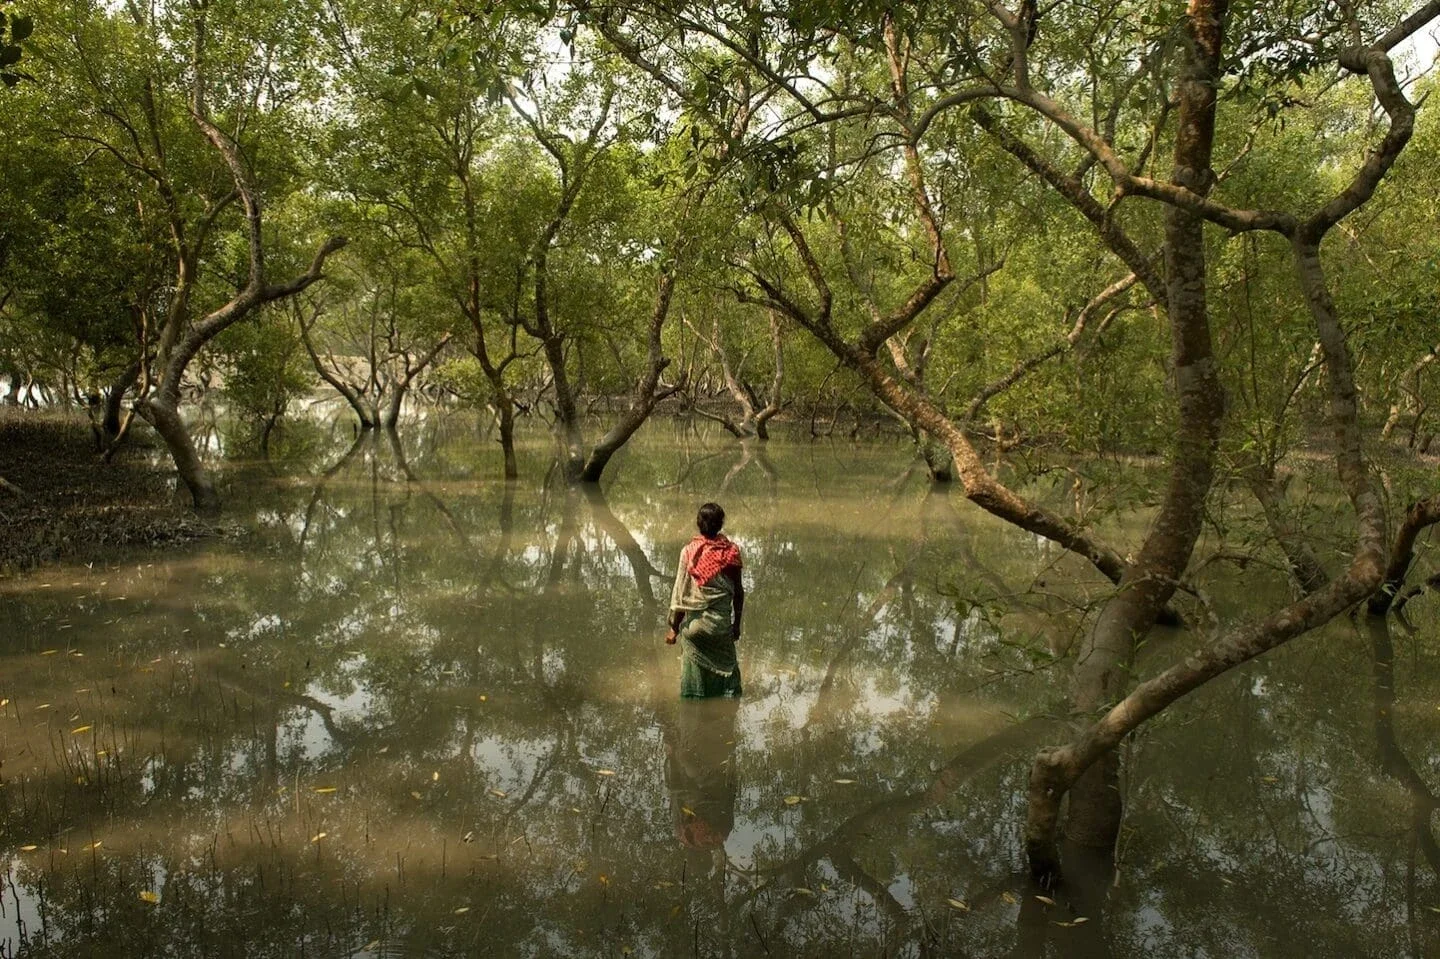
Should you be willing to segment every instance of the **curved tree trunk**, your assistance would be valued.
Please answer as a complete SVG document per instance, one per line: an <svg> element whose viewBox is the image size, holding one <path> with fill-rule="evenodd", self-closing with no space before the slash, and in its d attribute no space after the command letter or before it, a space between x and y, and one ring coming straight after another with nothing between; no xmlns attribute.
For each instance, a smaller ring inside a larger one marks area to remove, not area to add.
<svg viewBox="0 0 1440 959"><path fill-rule="evenodd" d="M1115 595L1108 601L1077 652L1072 678L1071 699L1072 714L1085 724L1119 698L1124 689L1135 644L1145 636L1175 590L1201 530L1204 505L1213 480L1213 463L1224 412L1224 399L1209 332L1203 218L1176 205L1166 208L1165 233L1167 303L1179 413L1176 443L1162 505L1135 562L1126 569ZM1180 103L1172 182L1204 196L1215 179L1210 165L1214 136L1216 93L1228 0L1191 0L1185 24L1188 51L1178 91ZM1107 749L1077 774L1070 786L1066 836L1082 845L1113 850L1122 817L1118 753ZM1059 874L1052 822L1049 835L1026 835L1032 867L1043 880Z"/></svg>
<svg viewBox="0 0 1440 959"><path fill-rule="evenodd" d="M194 509L203 514L212 514L219 511L220 501L212 479L198 455L189 431L179 414L175 405L159 396L141 402L135 409L154 428L166 444L176 467L178 475L191 494Z"/></svg>
<svg viewBox="0 0 1440 959"><path fill-rule="evenodd" d="M104 398L104 409L102 423L103 436L107 446L118 438L122 429L123 405L124 397L128 390L135 385L140 373L140 363L133 363L122 372L106 391Z"/></svg>

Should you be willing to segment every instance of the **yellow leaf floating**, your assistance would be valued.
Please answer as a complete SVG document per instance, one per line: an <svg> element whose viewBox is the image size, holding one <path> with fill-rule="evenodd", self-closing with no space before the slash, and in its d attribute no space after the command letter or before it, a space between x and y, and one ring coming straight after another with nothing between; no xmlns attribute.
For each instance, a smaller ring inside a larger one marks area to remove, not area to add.
<svg viewBox="0 0 1440 959"><path fill-rule="evenodd" d="M432 774L432 782L438 782L440 775L438 771L434 771Z"/></svg>
<svg viewBox="0 0 1440 959"><path fill-rule="evenodd" d="M501 790L492 788L489 791L491 794L499 798L506 798L507 793Z"/></svg>
<svg viewBox="0 0 1440 959"><path fill-rule="evenodd" d="M78 735L91 730L94 726L86 724L78 727L72 730L72 735Z"/></svg>
<svg viewBox="0 0 1440 959"><path fill-rule="evenodd" d="M311 843L317 843L324 838L328 836L328 832L321 831L312 838Z"/></svg>
<svg viewBox="0 0 1440 959"><path fill-rule="evenodd" d="M471 910L469 906L465 906L457 908L452 912L456 915L461 915L466 913Z"/></svg>
<svg viewBox="0 0 1440 959"><path fill-rule="evenodd" d="M1004 902L1010 905L1014 905L1018 904L1018 900L1014 894L1008 891L1002 893L1001 898Z"/></svg>
<svg viewBox="0 0 1440 959"><path fill-rule="evenodd" d="M35 851L38 847L37 845L32 844L28 845L20 846L20 851L25 852Z"/></svg>
<svg viewBox="0 0 1440 959"><path fill-rule="evenodd" d="M56 649L49 649L41 652L40 656L46 656L54 655L59 651Z"/></svg>
<svg viewBox="0 0 1440 959"><path fill-rule="evenodd" d="M970 907L965 901L953 898L946 899L948 905L960 912L970 912Z"/></svg>
<svg viewBox="0 0 1440 959"><path fill-rule="evenodd" d="M601 769L597 771L597 775L604 776L615 776L616 774L615 770L605 769Z"/></svg>
<svg viewBox="0 0 1440 959"><path fill-rule="evenodd" d="M804 801L804 797L797 795L792 795L785 797L783 801L785 805L790 806L798 805L800 803Z"/></svg>
<svg viewBox="0 0 1440 959"><path fill-rule="evenodd" d="M416 791L412 791L411 794L412 798L419 800L423 798L420 792Z"/></svg>
<svg viewBox="0 0 1440 959"><path fill-rule="evenodd" d="M1036 895L1034 899L1048 906L1055 906L1056 904L1055 900L1047 896L1041 895Z"/></svg>
<svg viewBox="0 0 1440 959"><path fill-rule="evenodd" d="M812 897L816 894L812 890L806 887L793 887L790 891L795 894Z"/></svg>
<svg viewBox="0 0 1440 959"><path fill-rule="evenodd" d="M1272 776L1265 776L1261 778L1261 782L1268 784L1276 784L1280 781L1278 777Z"/></svg>
<svg viewBox="0 0 1440 959"><path fill-rule="evenodd" d="M833 782L836 784L847 785L851 784L855 784L857 781L853 779L835 779Z"/></svg>
<svg viewBox="0 0 1440 959"><path fill-rule="evenodd" d="M688 807L682 806L681 810L683 814L687 816L694 817L697 815L693 810Z"/></svg>
<svg viewBox="0 0 1440 959"><path fill-rule="evenodd" d="M337 791L339 787L331 786L325 786L321 787L315 787L314 792L318 794L329 794Z"/></svg>
<svg viewBox="0 0 1440 959"><path fill-rule="evenodd" d="M155 892L150 890L143 890L139 892L139 898L143 901L150 904L157 904L160 899L159 895Z"/></svg>
<svg viewBox="0 0 1440 959"><path fill-rule="evenodd" d="M103 840L97 840L83 847L86 851L92 851L101 847L103 843Z"/></svg>

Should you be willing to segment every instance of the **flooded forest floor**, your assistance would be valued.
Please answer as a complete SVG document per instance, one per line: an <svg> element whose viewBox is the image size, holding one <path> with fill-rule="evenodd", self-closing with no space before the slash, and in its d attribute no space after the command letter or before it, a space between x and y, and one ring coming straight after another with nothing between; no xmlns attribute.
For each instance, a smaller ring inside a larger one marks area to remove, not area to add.
<svg viewBox="0 0 1440 959"><path fill-rule="evenodd" d="M192 515L175 485L173 468L154 459L155 451L132 439L109 464L100 464L89 422L80 414L0 408L0 477L7 481L0 489L0 520L7 534L0 538L0 577L60 561L92 561L124 548L148 546L215 535L219 528Z"/></svg>

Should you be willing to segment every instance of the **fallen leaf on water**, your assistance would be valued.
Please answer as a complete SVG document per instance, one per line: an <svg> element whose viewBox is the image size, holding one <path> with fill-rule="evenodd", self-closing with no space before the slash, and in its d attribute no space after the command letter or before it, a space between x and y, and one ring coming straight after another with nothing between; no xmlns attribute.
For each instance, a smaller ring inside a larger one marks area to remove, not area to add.
<svg viewBox="0 0 1440 959"><path fill-rule="evenodd" d="M785 797L783 801L785 805L790 806L796 805L804 801L804 797L797 795L791 795L786 797Z"/></svg>
<svg viewBox="0 0 1440 959"><path fill-rule="evenodd" d="M1052 906L1056 905L1055 900L1047 896L1041 895L1036 895L1034 898L1038 901L1048 906Z"/></svg>
<svg viewBox="0 0 1440 959"><path fill-rule="evenodd" d="M454 909L453 914L458 915L465 914L470 910L470 906L465 906Z"/></svg>
<svg viewBox="0 0 1440 959"><path fill-rule="evenodd" d="M42 710L50 708L51 704L49 703L43 703L34 707L36 711Z"/></svg>
<svg viewBox="0 0 1440 959"><path fill-rule="evenodd" d="M601 769L597 771L597 775L604 776L612 776L616 775L615 770L605 769Z"/></svg>
<svg viewBox="0 0 1440 959"><path fill-rule="evenodd" d="M35 851L39 846L32 844L28 845L20 846L20 850L24 852Z"/></svg>
<svg viewBox="0 0 1440 959"><path fill-rule="evenodd" d="M316 843L328 836L328 832L322 831L313 836L311 842Z"/></svg>
<svg viewBox="0 0 1440 959"><path fill-rule="evenodd" d="M679 916L682 912L683 906L678 904L671 908L670 914L671 918Z"/></svg>
<svg viewBox="0 0 1440 959"><path fill-rule="evenodd" d="M438 782L440 775L438 771L434 771L432 774L432 782Z"/></svg>
<svg viewBox="0 0 1440 959"><path fill-rule="evenodd" d="M687 816L693 817L697 815L693 810L688 807L682 806L681 812Z"/></svg>
<svg viewBox="0 0 1440 959"><path fill-rule="evenodd" d="M83 847L86 850L94 850L99 848L103 844L103 840L97 840Z"/></svg>
<svg viewBox="0 0 1440 959"><path fill-rule="evenodd" d="M72 735L78 735L88 731L93 728L92 725L87 724L78 727L72 730Z"/></svg>
<svg viewBox="0 0 1440 959"><path fill-rule="evenodd" d="M814 891L806 887L792 887L791 892L795 894L807 896L814 896Z"/></svg>
<svg viewBox="0 0 1440 959"><path fill-rule="evenodd" d="M469 843L473 841L474 835L474 831L467 831L462 838L462 842Z"/></svg>
<svg viewBox="0 0 1440 959"><path fill-rule="evenodd" d="M423 798L420 792L416 791L412 791L411 795L414 799L419 800Z"/></svg>
<svg viewBox="0 0 1440 959"><path fill-rule="evenodd" d="M478 697L480 702L487 702L488 698L486 695L482 694Z"/></svg>
<svg viewBox="0 0 1440 959"><path fill-rule="evenodd" d="M160 898L156 892L148 890L143 890L139 892L139 898L146 903L157 904Z"/></svg>
<svg viewBox="0 0 1440 959"><path fill-rule="evenodd" d="M610 882L610 877L606 874L602 873L597 876L599 884L608 886Z"/></svg>
<svg viewBox="0 0 1440 959"><path fill-rule="evenodd" d="M364 948L364 951L369 952L375 950L380 944L380 940L376 939L367 944Z"/></svg>
<svg viewBox="0 0 1440 959"><path fill-rule="evenodd" d="M388 752L390 747L388 745L381 748L376 752L379 754L384 754Z"/></svg>
<svg viewBox="0 0 1440 959"><path fill-rule="evenodd" d="M331 786L325 786L321 787L315 787L314 792L318 794L329 794L337 791L339 787Z"/></svg>
<svg viewBox="0 0 1440 959"><path fill-rule="evenodd" d="M970 907L965 901L953 898L946 899L946 901L951 907L961 912L970 912Z"/></svg>
<svg viewBox="0 0 1440 959"><path fill-rule="evenodd" d="M46 656L54 655L59 651L56 649L49 649L41 652L40 656Z"/></svg>
<svg viewBox="0 0 1440 959"><path fill-rule="evenodd" d="M581 813L581 810L577 807L571 807L571 812L577 814Z"/></svg>
<svg viewBox="0 0 1440 959"><path fill-rule="evenodd" d="M1272 776L1265 776L1261 778L1261 782L1268 784L1275 784L1280 781L1278 777Z"/></svg>
<svg viewBox="0 0 1440 959"><path fill-rule="evenodd" d="M506 798L506 792L498 789L493 788L489 790L491 794L499 798Z"/></svg>
<svg viewBox="0 0 1440 959"><path fill-rule="evenodd" d="M1089 917L1080 916L1073 920L1073 925L1080 925L1085 923L1089 921Z"/></svg>
<svg viewBox="0 0 1440 959"><path fill-rule="evenodd" d="M1018 904L1018 900L1014 894L1008 891L1006 891L1001 894L1001 899L1006 903L1010 905L1014 905Z"/></svg>
<svg viewBox="0 0 1440 959"><path fill-rule="evenodd" d="M7 698L3 699L0 699L0 708L3 708L9 704L10 700Z"/></svg>
<svg viewBox="0 0 1440 959"><path fill-rule="evenodd" d="M840 784L844 785L855 784L857 781L853 779L835 779L833 782L836 784Z"/></svg>

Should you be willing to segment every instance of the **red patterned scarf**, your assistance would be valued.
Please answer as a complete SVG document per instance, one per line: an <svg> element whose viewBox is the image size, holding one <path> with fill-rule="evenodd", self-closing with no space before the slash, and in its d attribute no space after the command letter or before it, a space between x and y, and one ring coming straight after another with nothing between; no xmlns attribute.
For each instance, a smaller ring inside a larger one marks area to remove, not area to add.
<svg viewBox="0 0 1440 959"><path fill-rule="evenodd" d="M692 550L687 572L697 585L704 586L711 582L715 576L730 568L741 569L742 563L738 547L721 533L711 539L699 534L693 538L690 544Z"/></svg>

